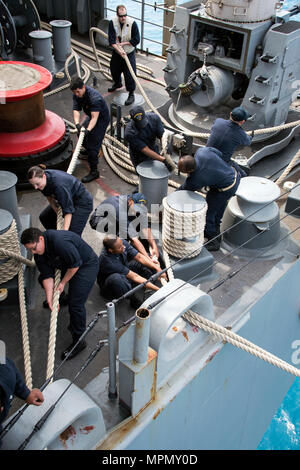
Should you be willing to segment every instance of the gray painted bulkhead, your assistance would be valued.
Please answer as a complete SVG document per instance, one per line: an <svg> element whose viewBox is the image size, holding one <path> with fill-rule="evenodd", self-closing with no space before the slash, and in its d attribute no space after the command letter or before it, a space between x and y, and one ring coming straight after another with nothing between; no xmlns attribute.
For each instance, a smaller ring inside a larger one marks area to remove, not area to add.
<svg viewBox="0 0 300 470"><path fill-rule="evenodd" d="M223 345L221 341L210 339L205 347L198 349L180 370L176 372L158 392L156 399L136 417L134 426L128 426L128 419L124 424L127 429L107 436L110 441L103 441L99 448L120 449L160 449L256 449L271 420L296 377L247 353L227 343ZM300 299L298 293L300 270L300 260L290 267L282 260L261 281L248 291L219 318L217 322L225 325L232 325L232 319L239 311L244 313L232 330L291 364L292 364L293 342L300 337ZM253 295L260 300L255 303ZM117 428L122 429L122 423Z"/></svg>

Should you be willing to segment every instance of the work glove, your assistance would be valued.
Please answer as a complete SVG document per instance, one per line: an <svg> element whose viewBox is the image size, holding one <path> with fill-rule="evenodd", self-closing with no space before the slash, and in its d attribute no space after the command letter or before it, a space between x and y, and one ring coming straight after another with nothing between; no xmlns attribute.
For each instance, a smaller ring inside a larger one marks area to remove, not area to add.
<svg viewBox="0 0 300 470"><path fill-rule="evenodd" d="M176 167L175 163L174 163L169 155L167 155L166 154L165 159L163 162L166 167L171 174L176 168Z"/></svg>
<svg viewBox="0 0 300 470"><path fill-rule="evenodd" d="M83 131L86 137L88 135L90 131L88 129L84 128L82 128Z"/></svg>
<svg viewBox="0 0 300 470"><path fill-rule="evenodd" d="M77 136L79 137L80 132L81 128L81 126L79 123L75 125L77 130Z"/></svg>

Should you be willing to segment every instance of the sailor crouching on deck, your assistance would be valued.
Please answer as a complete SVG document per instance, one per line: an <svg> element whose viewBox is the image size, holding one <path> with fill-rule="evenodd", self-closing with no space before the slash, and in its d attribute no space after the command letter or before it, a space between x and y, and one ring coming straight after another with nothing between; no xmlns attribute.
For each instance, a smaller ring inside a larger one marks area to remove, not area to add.
<svg viewBox="0 0 300 470"><path fill-rule="evenodd" d="M195 157L187 155L179 159L178 166L178 170L183 173L189 173L183 185L180 186L179 190L185 190L196 191L206 186L210 188L206 196L207 208L204 236L208 239L208 243L204 246L210 251L216 251L220 248L221 240L221 236L212 241L212 239L220 234L220 227L223 215L228 201L235 193L239 185L240 179L239 173L228 163L223 160L221 152L214 148L205 147L197 150Z"/></svg>
<svg viewBox="0 0 300 470"><path fill-rule="evenodd" d="M146 197L141 193L133 193L135 194L111 196L100 203L94 211L89 221L92 228L98 232L116 235L130 242L138 252L158 263L159 253L158 247L148 223L148 217L146 205ZM141 229L137 231L137 224ZM152 254L148 253L151 248Z"/></svg>
<svg viewBox="0 0 300 470"><path fill-rule="evenodd" d="M47 302L52 311L53 304L55 269L60 269L62 278L57 290L62 293L66 284L69 283L68 298L68 302L70 319L69 329L71 333L73 341L71 345L62 353L61 357L63 360L86 329L86 315L85 304L97 277L99 265L98 257L89 245L76 234L72 232L62 230L58 231L54 230L49 230L42 232L37 228L29 228L24 230L21 236L21 243L34 254L34 258L38 269L40 272L39 281L45 290ZM69 359L73 357L86 347L85 341L81 341L69 357Z"/></svg>
<svg viewBox="0 0 300 470"><path fill-rule="evenodd" d="M97 281L99 285L101 294L109 300L117 299L138 285L144 283L153 273L161 271L160 267L149 259L140 253L126 241L114 235L107 235L103 241L103 247L99 259L99 271ZM142 302L141 302L136 293L130 296L130 303L133 308L138 308ZM146 288L156 291L160 288L148 281ZM166 277L165 272L162 277Z"/></svg>
<svg viewBox="0 0 300 470"><path fill-rule="evenodd" d="M153 112L147 112L146 114L142 106L135 106L130 111L131 120L127 125L125 131L125 139L129 145L130 158L135 168L142 162L148 160L157 160L163 163L170 172L176 167L174 163L165 157L160 155L158 146L155 139L162 139L165 129L159 116Z"/></svg>

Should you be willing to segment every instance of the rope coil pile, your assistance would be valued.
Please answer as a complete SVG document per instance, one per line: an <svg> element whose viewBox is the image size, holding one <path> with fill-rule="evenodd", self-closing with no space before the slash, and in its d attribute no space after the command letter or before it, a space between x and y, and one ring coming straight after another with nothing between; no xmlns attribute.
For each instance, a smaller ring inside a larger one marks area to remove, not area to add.
<svg viewBox="0 0 300 470"><path fill-rule="evenodd" d="M4 283L14 278L15 275L18 274L20 267L20 263L17 257L12 258L5 255L6 252L1 249L0 254L0 260L3 261L0 265L0 283ZM15 220L13 220L8 230L4 233L0 235L0 243L2 247L4 246L10 251L20 256L21 255L18 237L17 228Z"/></svg>
<svg viewBox="0 0 300 470"><path fill-rule="evenodd" d="M201 252L204 241L204 231L207 208L207 204L205 203L197 210L193 212L186 212L178 211L170 207L167 201L167 198L163 198L163 218L162 241L163 248L168 254L178 258L184 257L189 258L195 257Z"/></svg>
<svg viewBox="0 0 300 470"><path fill-rule="evenodd" d="M28 327L24 283L24 276L22 262L26 261L32 266L36 265L21 256L18 234L15 220L13 219L12 223L8 230L3 234L0 235L0 245L8 248L8 250L1 248L0 251L0 260L3 258L4 262L0 264L0 284L7 282L12 279L18 274L18 289L20 309L21 324L24 359L25 381L28 388L32 390L32 374L30 350Z"/></svg>

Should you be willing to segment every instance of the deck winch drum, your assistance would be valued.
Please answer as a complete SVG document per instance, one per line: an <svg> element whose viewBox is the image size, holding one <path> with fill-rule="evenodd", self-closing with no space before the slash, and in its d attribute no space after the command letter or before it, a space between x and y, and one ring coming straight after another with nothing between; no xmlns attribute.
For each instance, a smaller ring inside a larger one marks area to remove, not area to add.
<svg viewBox="0 0 300 470"><path fill-rule="evenodd" d="M280 7L280 2L276 0L220 0L208 0L206 4L206 14L225 21L256 22L264 21L269 19L276 13L276 9Z"/></svg>

